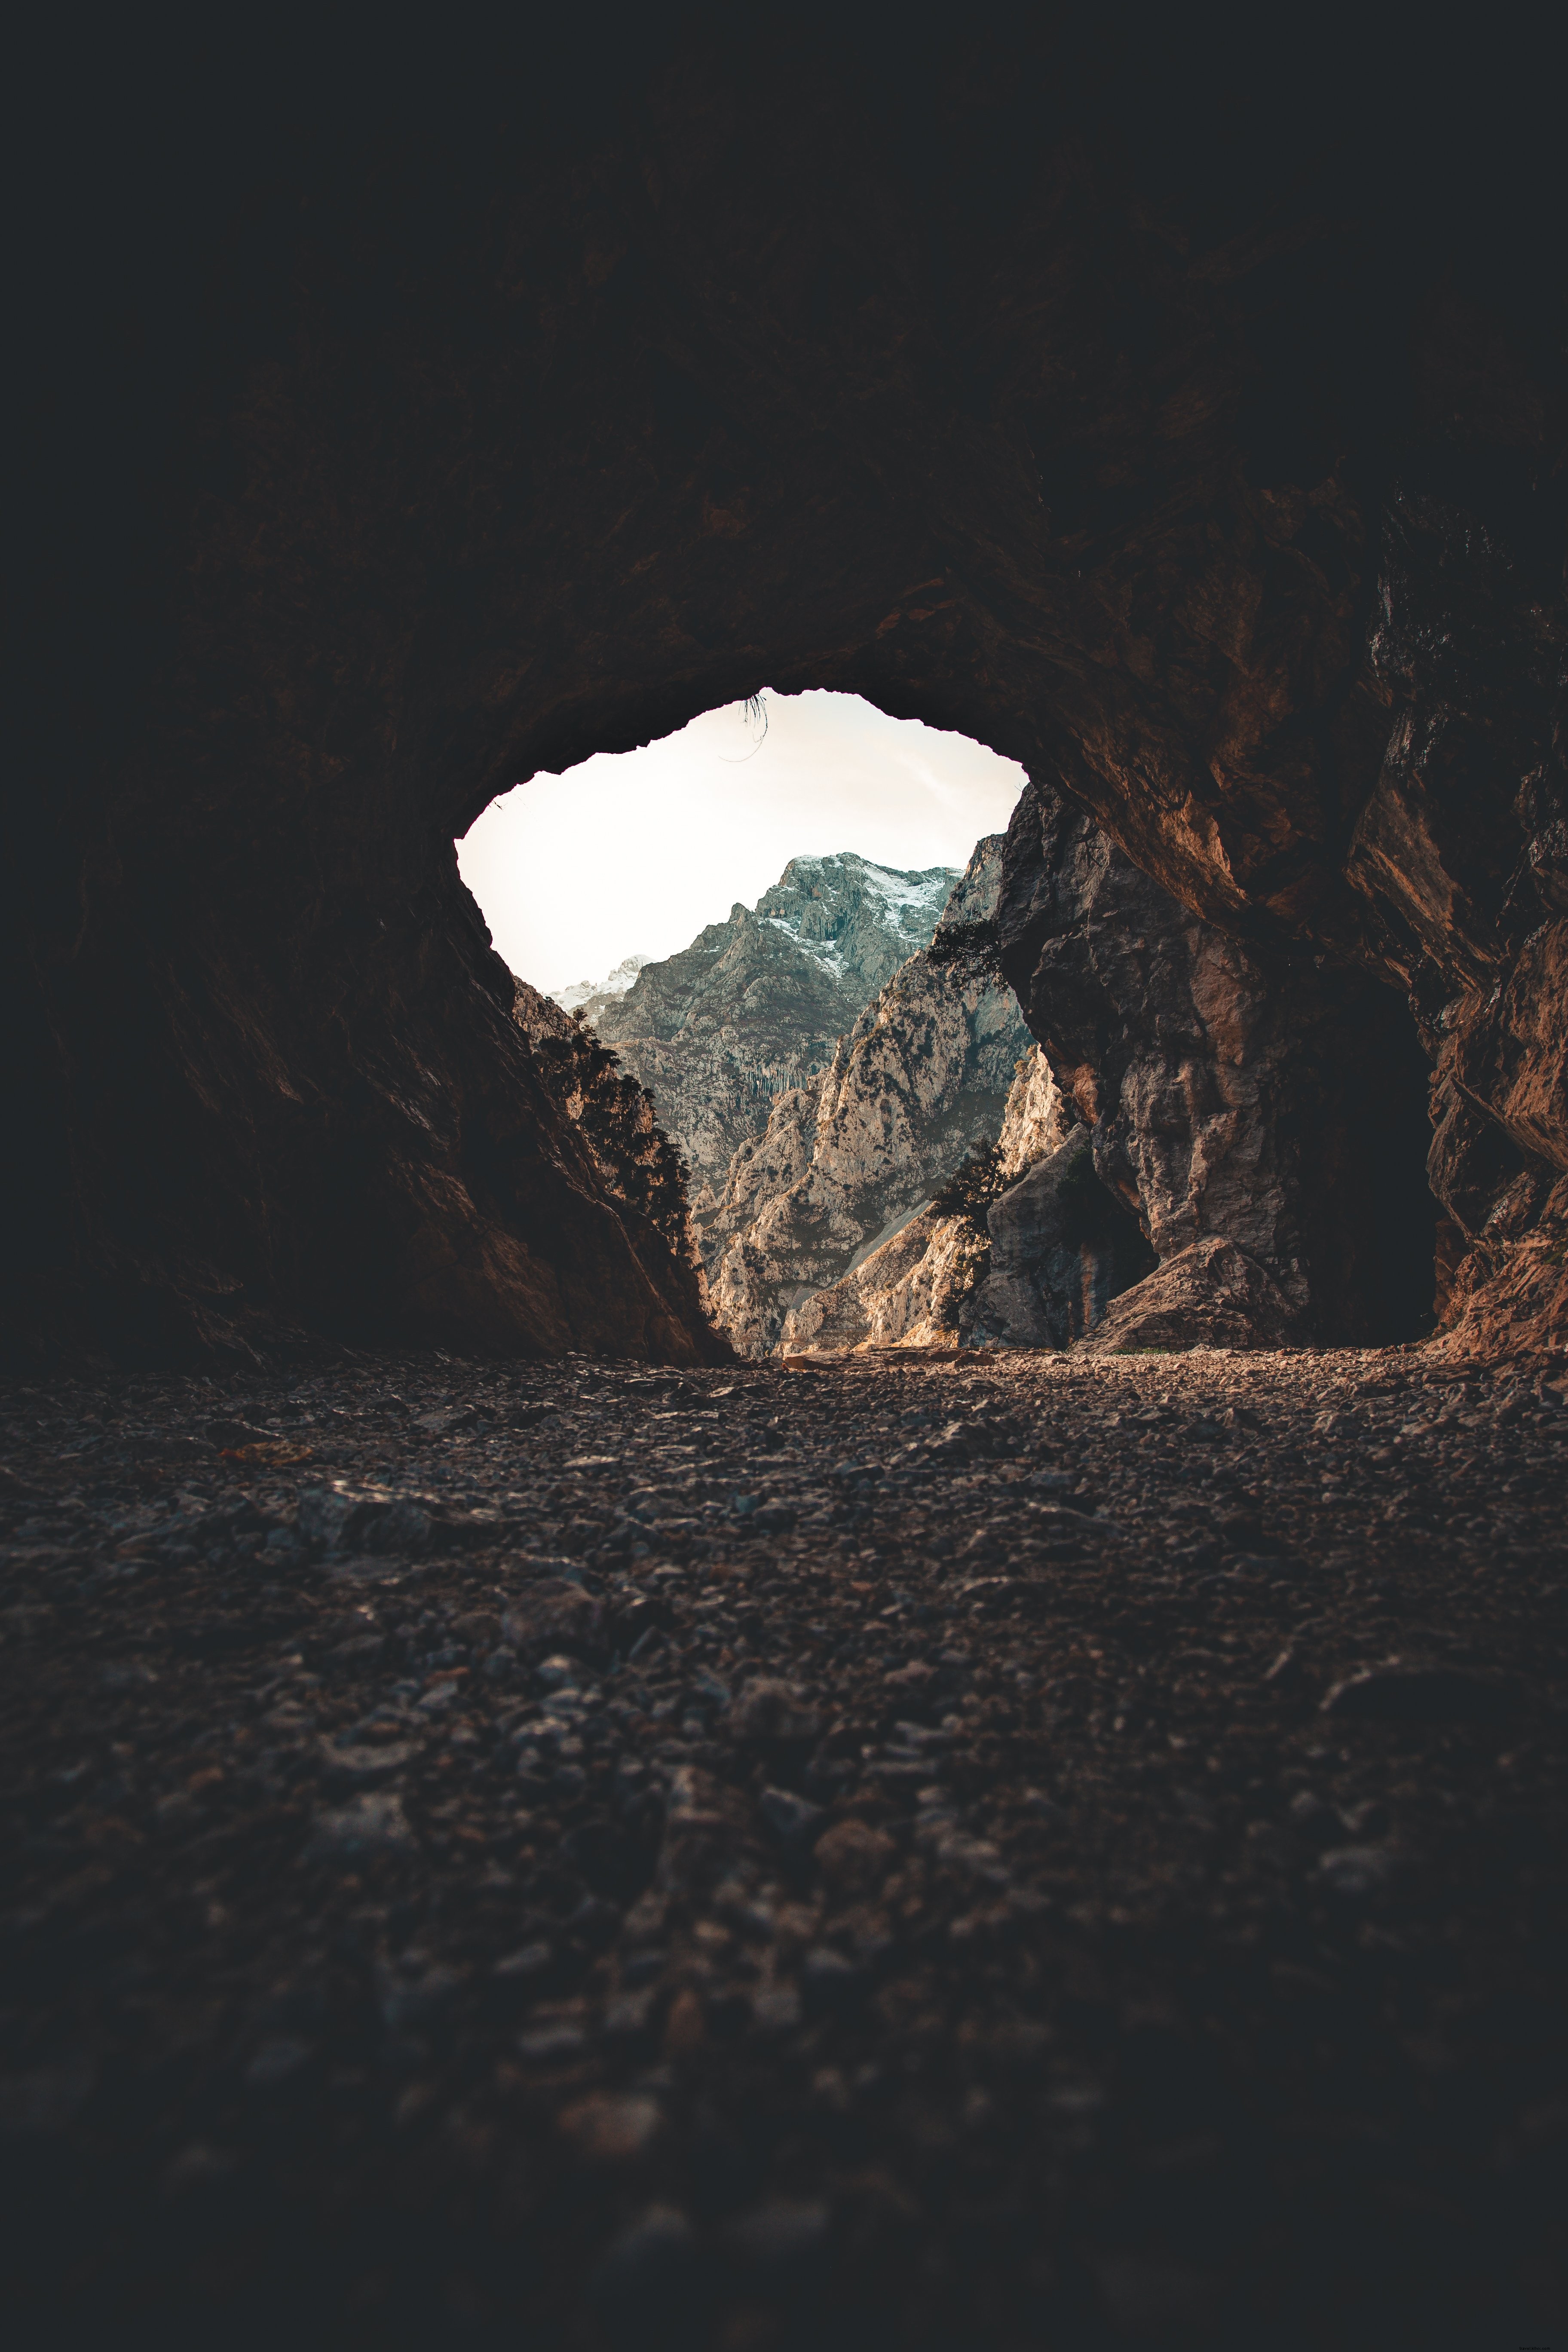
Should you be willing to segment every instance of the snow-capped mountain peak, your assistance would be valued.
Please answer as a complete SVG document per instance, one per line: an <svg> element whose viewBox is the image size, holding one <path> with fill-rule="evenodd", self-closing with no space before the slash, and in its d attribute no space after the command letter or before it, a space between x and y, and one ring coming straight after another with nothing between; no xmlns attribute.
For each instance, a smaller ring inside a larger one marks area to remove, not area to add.
<svg viewBox="0 0 1568 2352"><path fill-rule="evenodd" d="M625 958L604 981L597 982L582 982L549 991L553 1002L571 1013L581 1007L626 994L634 984L638 972L653 960L642 954L633 953Z"/></svg>

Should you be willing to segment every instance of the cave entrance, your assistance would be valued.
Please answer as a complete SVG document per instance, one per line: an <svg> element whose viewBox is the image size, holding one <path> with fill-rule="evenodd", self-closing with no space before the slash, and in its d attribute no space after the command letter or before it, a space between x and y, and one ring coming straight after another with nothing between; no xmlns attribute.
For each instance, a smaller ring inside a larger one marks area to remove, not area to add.
<svg viewBox="0 0 1568 2352"><path fill-rule="evenodd" d="M720 705L637 749L597 752L492 801L459 844L459 866L520 987L519 1013L545 1065L571 1069L572 1116L605 1147L611 1192L672 1241L684 1166L696 1244L724 1329L752 1354L808 1339L811 1316L848 1346L876 1335L889 1307L873 1293L883 1273L919 1292L923 1276L902 1264L866 1266L953 1177L966 1150L999 1134L1015 1070L1039 1039L1056 1067L1092 1071L1094 1146L1058 1143L1074 1109L1022 1160L975 1226L976 1260L957 1326L966 1337L1063 1348L1099 1330L1113 1304L1190 1242L1228 1238L1277 1286L1273 1334L1373 1346L1422 1337L1432 1328L1436 1205L1426 1187L1426 1067L1404 1005L1374 984L1267 962L1205 929L1063 798L972 738L889 716L856 694L810 688ZM1017 1018L1019 1051L998 1087L977 1038L964 1099L942 1102L939 1151L914 1137L909 1066L879 1073L885 1101L837 1106L837 1131L817 1133L816 1088L896 970L926 949L946 907L942 934L962 990L984 965ZM1007 949L994 924L1002 865L956 927L948 900L977 846L1019 816L1026 847L1033 821L1019 791L1036 803L1051 912ZM1221 1000L1243 1009L1244 1055L1270 1074L1253 1121L1216 1146L1212 1114L1228 1055L1209 1001L1222 967ZM877 1181L816 1183L816 1162L836 1158L839 1175L880 1115ZM767 1212L776 1267L766 1282L741 1265ZM1194 1327L1194 1343L1233 1329L1224 1300ZM1152 942L1182 982L1150 981ZM565 1033L568 1013L597 1033L586 1048ZM795 1187L793 1222L775 1206Z"/></svg>
<svg viewBox="0 0 1568 2352"><path fill-rule="evenodd" d="M967 736L890 716L857 694L814 689L780 694L765 688L750 699L703 711L678 730L626 751L596 753L558 773L542 771L489 804L458 843L459 871L488 920L498 950L516 975L563 1003L608 977L627 986L638 962L677 955L739 903L752 905L796 857L851 852L891 872L963 871L979 837L1004 831L1025 779L1022 769Z"/></svg>

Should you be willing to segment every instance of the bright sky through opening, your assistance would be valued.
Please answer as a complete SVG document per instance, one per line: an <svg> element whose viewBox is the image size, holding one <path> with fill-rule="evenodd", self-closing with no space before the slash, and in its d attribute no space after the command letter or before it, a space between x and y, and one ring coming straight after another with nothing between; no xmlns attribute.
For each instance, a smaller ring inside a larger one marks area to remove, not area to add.
<svg viewBox="0 0 1568 2352"><path fill-rule="evenodd" d="M628 753L597 755L561 776L542 773L489 805L458 845L460 871L489 922L498 950L513 971L544 991L605 976L629 953L660 958L686 946L707 923L726 919L735 900L752 905L793 856L851 851L896 868L963 867L980 835L1005 829L1025 772L969 739L889 718L857 696L817 691L766 698L766 734L741 704L706 713L672 736Z"/></svg>

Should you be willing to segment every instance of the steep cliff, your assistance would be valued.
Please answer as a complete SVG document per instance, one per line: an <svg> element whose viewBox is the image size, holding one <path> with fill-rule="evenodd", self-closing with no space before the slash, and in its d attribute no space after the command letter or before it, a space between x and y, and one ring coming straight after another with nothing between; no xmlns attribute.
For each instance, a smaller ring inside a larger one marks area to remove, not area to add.
<svg viewBox="0 0 1568 2352"><path fill-rule="evenodd" d="M1028 1049L1016 1065L992 1152L984 1153L981 1137L972 1156L984 1160L987 1181L967 1214L948 1210L933 1199L850 1265L849 1271L801 1300L785 1313L780 1331L783 1349L950 1345L974 1337L974 1298L991 1268L992 1247L986 1232L984 1201L997 1188L1010 1192L1026 1171L1058 1152L1068 1138L1080 1132L1077 1111L1057 1087L1047 1059L1037 1046ZM1016 1328L984 1332L1016 1344L1063 1345L1070 1331L1051 1332L1042 1326L1037 1300L1026 1318L1015 1314ZM953 967L937 966L951 988Z"/></svg>
<svg viewBox="0 0 1568 2352"><path fill-rule="evenodd" d="M902 873L849 854L794 859L752 909L736 904L727 922L710 926L679 955L643 964L625 992L604 999L590 1018L626 1067L656 1097L661 1121L690 1166L694 1213L705 1236L737 1146L764 1127L773 1100L826 1068L838 1038L910 953L928 943L956 877L951 868Z"/></svg>
<svg viewBox="0 0 1568 2352"><path fill-rule="evenodd" d="M619 1070L615 1055L596 1039L584 1016L575 1017L519 979L515 984L514 1019L525 1035L550 1097L574 1124L610 1198L653 1227L683 1277L689 1276L700 1310L707 1311L706 1288L691 1228L684 1174L678 1152L659 1125L653 1099L633 1076Z"/></svg>
<svg viewBox="0 0 1568 2352"><path fill-rule="evenodd" d="M836 1283L921 1209L974 1144L997 1133L1019 1062L1031 1044L1010 992L987 974L960 971L941 956L943 934L988 921L994 911L1001 871L1001 835L981 841L947 902L932 949L907 961L835 1048L830 1065L813 1083L780 1099L763 1135L739 1149L704 1238L715 1307L725 1329L744 1351L760 1355L795 1332L810 1294Z"/></svg>

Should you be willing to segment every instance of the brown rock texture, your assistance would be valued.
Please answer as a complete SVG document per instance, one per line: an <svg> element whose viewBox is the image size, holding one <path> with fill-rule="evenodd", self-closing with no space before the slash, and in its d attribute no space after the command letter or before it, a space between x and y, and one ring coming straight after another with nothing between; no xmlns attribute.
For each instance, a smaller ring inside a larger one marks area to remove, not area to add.
<svg viewBox="0 0 1568 2352"><path fill-rule="evenodd" d="M690 1220L687 1184L679 1152L658 1122L652 1097L584 1023L521 979L515 982L514 1018L529 1040L532 1054L552 1099L573 1122L591 1155L600 1181L612 1199L658 1233L679 1269L689 1275L705 1308L706 1292Z"/></svg>
<svg viewBox="0 0 1568 2352"><path fill-rule="evenodd" d="M1190 1258L1194 1244L1219 1240L1253 1267L1222 1311L1234 1345L1244 1297L1259 1301L1258 1345L1287 1336L1378 1341L1413 1336L1432 1306L1435 1204L1425 1192L1426 1070L1403 1006L1369 978L1324 968L1321 959L1249 947L1197 917L1132 864L1089 818L1047 784L1036 780L1021 798L1009 833L995 930L1001 960L1062 1090L1091 1129L1094 1175L1137 1218L1160 1261L1188 1259L1183 1276L1162 1286L1161 1344L1173 1345L1173 1309L1212 1255ZM1199 1315L1191 1342L1214 1336Z"/></svg>
<svg viewBox="0 0 1568 2352"><path fill-rule="evenodd" d="M1079 1125L992 1201L984 1217L989 1246L985 1270L963 1328L973 1337L1024 1346L1067 1347L1102 1326L1112 1300L1148 1275L1155 1258L1135 1219L1095 1175L1094 1130Z"/></svg>
<svg viewBox="0 0 1568 2352"><path fill-rule="evenodd" d="M759 689L832 687L987 741L1087 810L1136 867L1274 974L1357 970L1413 996L1436 1055L1439 1137L1479 1135L1432 1182L1468 1243L1451 1344L1561 1344L1548 1285L1513 1270L1558 1246L1552 1187L1564 1166L1562 960L1564 790L1554 709L1563 627L1563 373L1541 280L1554 134L1535 121L1550 77L1513 69L1506 93L1432 42L1303 45L1288 67L1171 17L1134 38L1110 17L902 28L900 39L700 12L605 39L586 21L500 37L449 86L454 47L255 61L195 92L156 47L100 50L38 81L37 185L64 192L28 240L28 434L5 919L11 1163L4 1316L13 1346L192 1353L300 1327L550 1352L573 1345L700 1356L710 1346L536 1083L449 845L496 793ZM1363 1278L1333 1301L1310 1234L1302 1235L1313 1312L1354 1328Z"/></svg>

